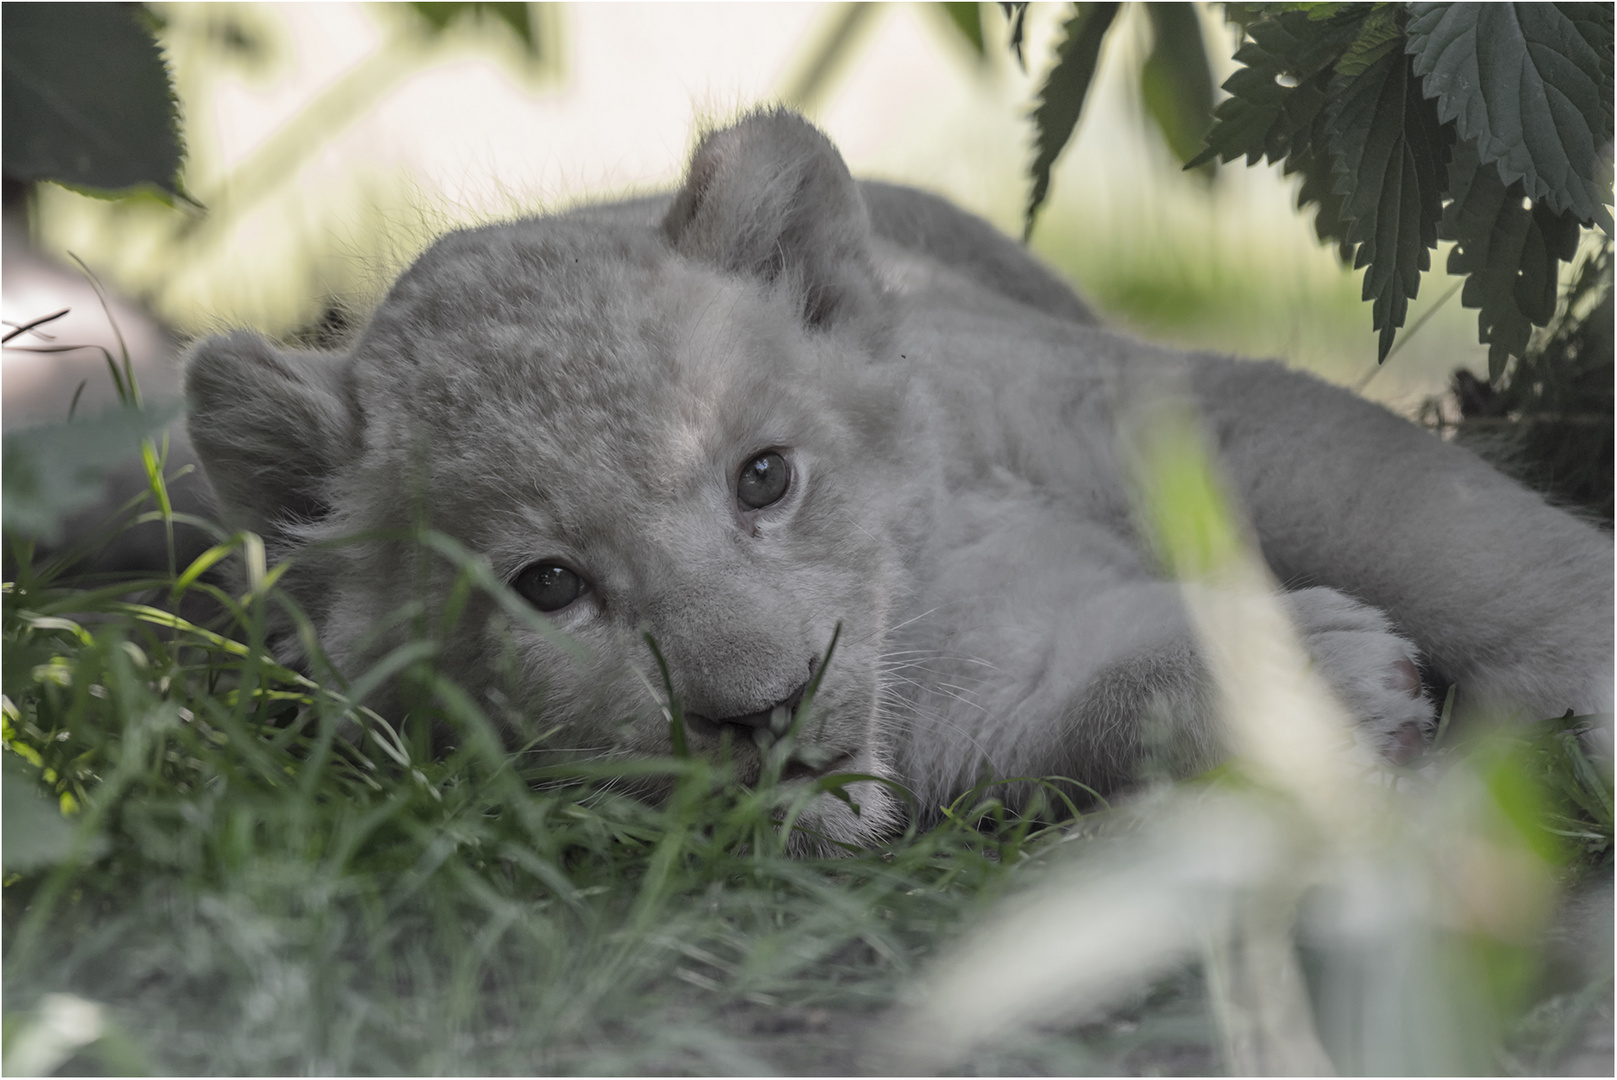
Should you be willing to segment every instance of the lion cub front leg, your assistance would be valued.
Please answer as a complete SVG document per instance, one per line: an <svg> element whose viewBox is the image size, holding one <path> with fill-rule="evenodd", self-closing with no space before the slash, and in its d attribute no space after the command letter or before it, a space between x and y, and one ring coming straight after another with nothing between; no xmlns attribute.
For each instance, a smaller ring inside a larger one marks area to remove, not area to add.
<svg viewBox="0 0 1617 1080"><path fill-rule="evenodd" d="M1303 644L1323 678L1357 721L1356 736L1360 744L1386 760L1402 765L1428 745L1436 727L1435 710L1420 681L1417 646L1395 632L1390 619L1380 610L1330 588L1316 587L1286 593L1283 599Z"/></svg>
<svg viewBox="0 0 1617 1080"><path fill-rule="evenodd" d="M1065 765L1081 770L1073 775L1107 784L1109 777L1126 783L1130 758L1136 771L1151 757L1165 755L1160 762L1174 772L1195 771L1216 761L1222 726L1201 641L1186 619L1177 633L1121 649L1078 684L1069 700ZM1436 726L1435 710L1420 681L1417 646L1397 632L1384 612L1330 588L1317 587L1284 593L1280 599L1314 668L1354 720L1354 741L1374 759L1399 764L1408 762L1428 746ZM1129 636L1116 611L1091 611L1090 625L1104 617L1118 640ZM1147 590L1136 589L1130 598L1137 603L1179 588L1164 582Z"/></svg>

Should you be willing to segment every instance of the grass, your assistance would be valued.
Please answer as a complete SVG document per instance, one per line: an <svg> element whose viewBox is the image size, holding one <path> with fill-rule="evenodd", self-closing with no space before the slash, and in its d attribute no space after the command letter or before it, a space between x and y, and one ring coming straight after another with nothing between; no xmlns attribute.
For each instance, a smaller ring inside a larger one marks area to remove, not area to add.
<svg viewBox="0 0 1617 1080"><path fill-rule="evenodd" d="M218 542L189 565L137 579L72 579L67 557L39 558L31 541L8 533L13 565L3 593L6 872L3 903L6 1071L50 1073L837 1073L872 1067L868 1052L908 1004L924 998L935 963L972 941L1005 902L1060 886L1095 851L1110 859L1156 828L1150 801L1125 813L1015 815L979 790L960 799L937 825L833 858L791 858L782 826L809 792L770 778L744 786L720 763L676 753L656 760L571 763L503 742L481 709L437 666L431 641L407 644L351 684L324 668L311 628L285 597L256 537L200 523ZM972 1072L1208 1071L1219 1066L1230 1003L1206 991L1194 958L1110 996L1082 1025L1007 1026L1011 1042L965 1049L947 1067ZM1482 822L1514 821L1499 851L1538 846L1563 880L1610 875L1611 785L1560 723L1499 750L1445 752L1485 779ZM1455 978L1502 988L1483 1046L1485 1067L1524 1070L1550 1066L1611 996L1597 975L1546 982L1540 946L1467 928ZM403 674L425 704L407 717L383 717L353 704L362 683L385 670ZM317 659L308 672L285 668L265 648L274 619L292 624ZM173 523L160 451L146 443L152 492L134 519ZM423 537L441 555L458 561L465 589L497 587L445 537ZM1238 770L1169 791L1172 800L1243 790ZM667 780L670 794L656 801L631 794L647 775ZM1158 856L1127 854L1133 872Z"/></svg>
<svg viewBox="0 0 1617 1080"><path fill-rule="evenodd" d="M41 792L18 816L36 822L64 813L72 828L7 876L4 910L7 1017L38 1014L47 993L100 1003L114 1032L57 1064L65 1068L198 1073L759 1072L779 1067L748 1048L748 1016L821 1009L859 1016L884 1006L934 943L1000 893L1013 866L1051 847L1055 835L991 802L960 805L942 827L837 859L788 858L777 819L806 793L768 780L747 789L721 765L694 757L569 766L503 747L482 713L418 651L411 674L430 684L455 747L431 757L427 741L353 706L344 693L276 664L263 650L268 611L282 602L269 571L237 597L197 572L210 563L262 560L252 537L232 536L175 577L78 587L24 568L4 593L7 784ZM656 805L621 792L625 782L650 773L672 778L672 795ZM202 595L224 610L218 630L200 627L172 613ZM7 850L23 827L8 805Z"/></svg>

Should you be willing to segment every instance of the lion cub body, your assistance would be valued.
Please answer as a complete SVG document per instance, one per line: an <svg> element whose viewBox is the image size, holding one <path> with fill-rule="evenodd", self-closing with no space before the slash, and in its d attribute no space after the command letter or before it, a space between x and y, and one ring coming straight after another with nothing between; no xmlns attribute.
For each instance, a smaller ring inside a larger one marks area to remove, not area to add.
<svg viewBox="0 0 1617 1080"><path fill-rule="evenodd" d="M1162 578L1134 526L1114 418L1142 384L1175 384L1199 406L1312 655L1362 723L1365 745L1398 758L1425 740L1432 710L1412 672L1418 659L1480 700L1511 699L1544 714L1610 704L1612 544L1462 452L1345 393L1278 367L1163 351L1095 327L1082 305L1014 245L929 196L852 182L832 146L797 117L761 113L705 138L673 203L650 200L450 234L406 272L346 355L288 354L247 333L204 342L188 366L192 435L226 512L299 562L287 579L339 669L358 674L412 632L399 610L440 611L454 574L399 536L426 521L519 585L530 567L559 567L581 591L535 626L476 596L442 645L444 665L516 734L554 730L553 746L582 753L667 753L663 683L644 635L659 643L696 747L759 768L754 736L789 712L841 625L838 647L800 732L798 772L864 771L900 780L931 808L981 777L1063 774L1101 788L1128 781L1149 753L1192 767L1218 753L1204 670L1175 586ZM854 785L861 812L822 796L807 820L836 840L867 841L896 824L900 807L880 784ZM740 478L766 454L786 467L790 483L770 503L750 505Z"/></svg>

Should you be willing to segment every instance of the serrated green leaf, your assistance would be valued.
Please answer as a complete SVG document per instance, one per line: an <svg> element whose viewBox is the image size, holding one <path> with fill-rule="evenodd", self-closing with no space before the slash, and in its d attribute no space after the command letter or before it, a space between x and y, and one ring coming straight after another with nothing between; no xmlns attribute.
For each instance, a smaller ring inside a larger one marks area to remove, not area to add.
<svg viewBox="0 0 1617 1080"><path fill-rule="evenodd" d="M1337 178L1326 136L1329 126L1324 108L1333 90L1333 64L1359 35L1367 6L1336 7L1322 19L1315 7L1275 12L1281 5L1244 5L1256 13L1247 27L1251 38L1236 55L1243 65L1223 86L1232 96L1218 106L1216 127L1207 137L1208 149L1191 162L1192 166L1220 154L1226 162L1244 153L1251 165L1261 158L1282 163L1285 174L1301 173L1303 179L1296 198L1299 210L1315 209L1314 227L1321 241L1334 244L1344 264L1352 259L1354 245L1346 241L1350 220L1344 216L1344 196L1335 189ZM1294 87L1280 84L1281 76L1295 82Z"/></svg>
<svg viewBox="0 0 1617 1080"><path fill-rule="evenodd" d="M1145 5L1153 36L1152 48L1141 69L1142 100L1175 156L1183 162L1197 155L1212 124L1213 82L1196 6L1173 3L1149 3Z"/></svg>
<svg viewBox="0 0 1617 1080"><path fill-rule="evenodd" d="M1250 39L1236 52L1235 59L1242 65L1223 84L1223 89L1231 95L1214 109L1215 121L1206 138L1207 148L1186 166L1196 167L1217 157L1226 163L1244 154L1250 166L1263 157L1275 162L1289 153L1290 137L1312 117L1308 109L1319 102L1307 98L1292 102L1297 90L1331 67L1357 36L1364 12L1355 11L1327 20L1310 19L1306 12L1288 11L1252 23L1246 30ZM1282 85L1278 80L1284 76L1292 85Z"/></svg>
<svg viewBox="0 0 1617 1080"><path fill-rule="evenodd" d="M1309 118L1290 137L1283 167L1283 174L1301 173L1302 177L1297 196L1297 207L1301 212L1314 208L1314 228L1320 241L1336 247L1338 257L1344 265L1352 264L1354 245L1347 240L1351 220L1344 215L1345 196L1336 190L1337 176L1328 142L1329 120L1323 105L1328 101L1328 89L1334 78L1328 69L1300 87L1293 100L1310 106ZM1318 104L1302 96L1305 89L1317 95Z"/></svg>
<svg viewBox="0 0 1617 1080"><path fill-rule="evenodd" d="M980 4L976 2L946 2L936 5L941 9L951 25L955 27L980 60L986 58L986 49L981 18Z"/></svg>
<svg viewBox="0 0 1617 1080"><path fill-rule="evenodd" d="M1408 56L1395 52L1386 54L1358 77L1336 76L1327 110L1333 163L1339 175L1337 190L1346 196L1342 213L1351 220L1346 239L1357 245L1354 266L1365 268L1363 298L1372 302L1372 325L1380 332L1378 359L1384 360L1407 313L1408 300L1418 294L1420 273L1430 267L1430 248L1435 248L1450 155L1447 132L1438 121L1432 103L1421 94Z"/></svg>
<svg viewBox="0 0 1617 1080"><path fill-rule="evenodd" d="M1329 155L1324 138L1324 107L1328 103L1332 81L1331 70L1327 69L1292 89L1283 102L1279 114L1265 136L1264 155L1270 162L1287 161L1286 173L1297 171L1301 164L1293 165L1290 159L1311 157L1317 154Z"/></svg>
<svg viewBox="0 0 1617 1080"><path fill-rule="evenodd" d="M1532 324L1545 325L1554 314L1559 263L1574 256L1578 237L1577 223L1569 210L1557 215L1541 204L1526 208L1522 182L1503 184L1493 163L1484 163L1472 142L1457 144L1450 167L1451 200L1440 223L1440 236L1456 243L1448 259L1448 272L1467 277L1460 296L1463 306L1479 310L1478 340L1489 345L1490 380L1498 380L1510 356L1523 356L1529 343Z"/></svg>
<svg viewBox="0 0 1617 1080"><path fill-rule="evenodd" d="M1351 76L1361 74L1373 63L1401 44L1403 40L1403 31L1396 12L1390 5L1378 4L1361 25L1358 35L1337 63L1334 69L1340 74Z"/></svg>
<svg viewBox="0 0 1617 1080"><path fill-rule="evenodd" d="M1557 3L1556 7L1564 15L1590 48L1600 59L1600 71L1597 79L1604 111L1603 126L1596 128L1597 138L1603 131L1609 141L1612 133L1614 82L1614 5L1607 3Z"/></svg>
<svg viewBox="0 0 1617 1080"><path fill-rule="evenodd" d="M1097 66L1101 45L1120 5L1116 3L1078 3L1075 15L1064 24L1062 40L1057 48L1057 60L1040 93L1040 102L1033 112L1036 155L1030 170L1033 184L1025 216L1024 237L1029 236L1038 210L1047 196L1052 166L1070 138L1080 114Z"/></svg>
<svg viewBox="0 0 1617 1080"><path fill-rule="evenodd" d="M1436 99L1441 120L1455 122L1460 138L1476 142L1481 162L1496 166L1505 185L1520 180L1527 195L1556 212L1571 210L1581 222L1611 231L1609 170L1601 162L1601 147L1611 142L1611 92L1599 82L1611 63L1584 36L1599 20L1577 26L1554 4L1419 4L1412 4L1406 44L1428 96Z"/></svg>
<svg viewBox="0 0 1617 1080"><path fill-rule="evenodd" d="M0 11L0 50L3 54L3 155L5 176L26 181L60 181L101 197L147 183L176 196L182 195L178 177L183 155L177 111L167 71L158 46L149 33L138 24L130 7L110 4L41 4L6 4Z"/></svg>

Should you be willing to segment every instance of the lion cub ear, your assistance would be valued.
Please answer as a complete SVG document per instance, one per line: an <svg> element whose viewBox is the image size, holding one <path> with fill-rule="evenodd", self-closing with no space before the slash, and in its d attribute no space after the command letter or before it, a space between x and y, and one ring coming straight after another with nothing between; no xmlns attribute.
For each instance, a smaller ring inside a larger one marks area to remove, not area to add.
<svg viewBox="0 0 1617 1080"><path fill-rule="evenodd" d="M784 109L754 113L731 127L707 133L695 149L686 180L664 220L663 229L677 251L730 272L790 287L801 301L803 321L810 327L825 328L879 317L881 295L870 257L870 225L864 202L840 155L830 141L803 118Z"/></svg>
<svg viewBox="0 0 1617 1080"><path fill-rule="evenodd" d="M280 351L256 333L236 332L202 341L186 359L185 378L189 433L216 493L225 519L233 526L251 529L270 539L285 539L290 526L319 520L330 511L328 484L335 469L357 451L358 423L342 389L343 358L329 354Z"/></svg>

